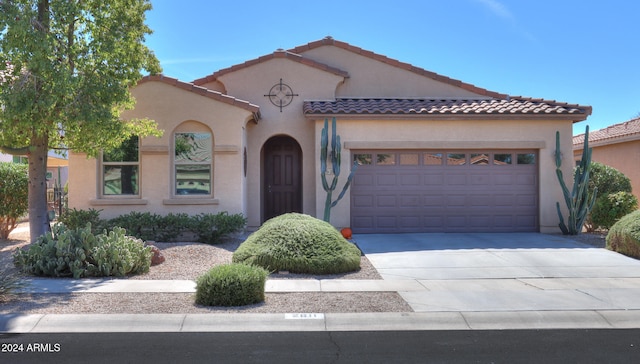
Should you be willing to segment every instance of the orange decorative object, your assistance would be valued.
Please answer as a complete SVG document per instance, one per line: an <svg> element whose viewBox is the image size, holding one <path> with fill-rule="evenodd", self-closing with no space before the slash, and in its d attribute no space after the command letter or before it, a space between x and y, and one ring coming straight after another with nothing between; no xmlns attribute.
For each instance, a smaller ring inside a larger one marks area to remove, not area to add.
<svg viewBox="0 0 640 364"><path fill-rule="evenodd" d="M344 228L340 230L342 235L345 239L351 239L352 237L352 230L349 228Z"/></svg>

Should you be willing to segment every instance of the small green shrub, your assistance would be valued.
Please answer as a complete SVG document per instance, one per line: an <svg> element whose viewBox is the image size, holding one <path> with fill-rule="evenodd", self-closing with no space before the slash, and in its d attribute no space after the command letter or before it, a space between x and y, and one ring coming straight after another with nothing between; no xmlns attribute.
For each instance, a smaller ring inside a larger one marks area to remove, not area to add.
<svg viewBox="0 0 640 364"><path fill-rule="evenodd" d="M206 273L199 277L196 282L196 303L200 305L213 306L241 306L263 302L265 297L264 288L268 272L264 269L259 267L242 264L235 264L231 263L214 267Z"/></svg>
<svg viewBox="0 0 640 364"><path fill-rule="evenodd" d="M623 217L610 228L606 238L606 248L631 257L640 259L640 210L637 210Z"/></svg>
<svg viewBox="0 0 640 364"><path fill-rule="evenodd" d="M203 243L214 244L219 243L222 237L234 232L241 230L246 224L246 218L241 214L236 214L230 215L226 212L222 212L217 214L200 214L195 216L191 227L192 231L198 236L198 241Z"/></svg>
<svg viewBox="0 0 640 364"><path fill-rule="evenodd" d="M10 233L17 225L17 220L27 212L28 206L28 173L26 164L18 164L14 163L0 162L0 239L7 239Z"/></svg>
<svg viewBox="0 0 640 364"><path fill-rule="evenodd" d="M176 240L181 233L185 231L190 230L193 223L193 218L184 213L176 213L178 214L169 213L169 214L158 218L156 223L157 223L155 230L155 235L153 240L158 241L167 242Z"/></svg>
<svg viewBox="0 0 640 364"><path fill-rule="evenodd" d="M0 303L5 302L9 300L9 296L14 293L14 291L24 285L22 281L17 277L3 270L4 271L0 271Z"/></svg>
<svg viewBox="0 0 640 364"><path fill-rule="evenodd" d="M96 210L92 208L88 210L80 210L73 208L73 209L64 211L60 217L59 215L58 221L66 226L67 228L72 230L84 228L87 224L91 224L93 233L100 233L105 227L105 221L100 218L100 212L103 210Z"/></svg>
<svg viewBox="0 0 640 364"><path fill-rule="evenodd" d="M128 235L147 241L159 241L164 242L175 241L183 233L195 233L199 242L212 244L219 243L224 236L240 230L246 225L246 218L241 214L235 214L231 215L226 212L215 214L202 214L191 216L184 213L170 213L164 216L148 212L133 212L108 220L100 219L100 210L79 210L73 209L66 212L58 220L70 229L77 229L85 226L90 222L94 235L106 229L111 230L118 226L125 229Z"/></svg>
<svg viewBox="0 0 640 364"><path fill-rule="evenodd" d="M122 276L144 273L149 270L152 255L151 248L139 240L125 235L125 230L121 228L115 228L111 231L96 235L92 233L90 224L81 229L68 229L62 224L55 224L51 232L39 237L27 250L19 250L13 256L15 265L25 273L41 276L83 278L81 277Z"/></svg>
<svg viewBox="0 0 640 364"><path fill-rule="evenodd" d="M161 216L159 215L148 212L139 212L133 211L127 214L122 215L110 220L106 223L109 228L118 227L124 228L127 232L127 234L146 241L152 240L156 240L156 234Z"/></svg>
<svg viewBox="0 0 640 364"><path fill-rule="evenodd" d="M638 208L638 201L636 197L629 192L621 191L619 192L613 193L597 198L596 202L590 214L590 219L593 227L598 228L609 229L622 217L634 211Z"/></svg>
<svg viewBox="0 0 640 364"><path fill-rule="evenodd" d="M600 199L606 199L609 194L620 192L632 192L632 188L630 180L625 174L610 166L600 163L591 161L590 176L588 187L588 195L591 196L597 187L597 198L594 207L594 211ZM601 227L598 221L594 221L593 209L585 221L585 227L587 231L592 232ZM610 213L602 210L596 213L596 220ZM607 201L600 201L601 205L606 205Z"/></svg>
<svg viewBox="0 0 640 364"><path fill-rule="evenodd" d="M261 228L252 234L238 248L233 255L233 262L251 264L260 266L270 271L289 271L294 273L333 274L359 270L361 253L357 247L343 238L339 231L328 223L307 215L292 213L282 215L265 222Z"/></svg>

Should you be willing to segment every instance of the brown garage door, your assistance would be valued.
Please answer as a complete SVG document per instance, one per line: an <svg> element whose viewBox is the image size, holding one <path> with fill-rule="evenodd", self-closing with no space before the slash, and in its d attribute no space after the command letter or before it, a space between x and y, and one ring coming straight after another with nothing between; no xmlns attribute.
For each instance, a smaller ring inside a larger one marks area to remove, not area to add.
<svg viewBox="0 0 640 364"><path fill-rule="evenodd" d="M351 228L358 233L447 232L515 232L538 231L538 198L537 153L532 150L458 151L441 150L399 151L375 151L353 150L353 158L359 165L351 187Z"/></svg>

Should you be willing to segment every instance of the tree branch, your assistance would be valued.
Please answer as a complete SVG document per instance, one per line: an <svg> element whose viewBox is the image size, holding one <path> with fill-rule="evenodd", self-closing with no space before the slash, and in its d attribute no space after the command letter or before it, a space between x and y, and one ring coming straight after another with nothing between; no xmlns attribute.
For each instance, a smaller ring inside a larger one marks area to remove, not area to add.
<svg viewBox="0 0 640 364"><path fill-rule="evenodd" d="M7 154L14 155L27 155L31 148L29 146L25 147L18 148L14 148L2 146L0 144L0 152Z"/></svg>

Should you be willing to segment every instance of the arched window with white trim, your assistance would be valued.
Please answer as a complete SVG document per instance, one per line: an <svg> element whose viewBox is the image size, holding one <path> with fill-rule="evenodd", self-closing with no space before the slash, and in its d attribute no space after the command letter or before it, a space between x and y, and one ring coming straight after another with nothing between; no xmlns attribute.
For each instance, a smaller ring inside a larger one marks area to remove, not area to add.
<svg viewBox="0 0 640 364"><path fill-rule="evenodd" d="M173 135L173 195L178 197L183 196L207 196L211 197L213 194L213 136L210 130L205 126L199 123L193 122L186 122L176 129Z"/></svg>

